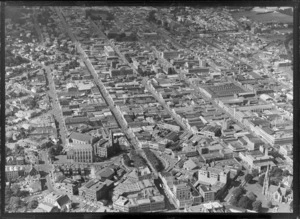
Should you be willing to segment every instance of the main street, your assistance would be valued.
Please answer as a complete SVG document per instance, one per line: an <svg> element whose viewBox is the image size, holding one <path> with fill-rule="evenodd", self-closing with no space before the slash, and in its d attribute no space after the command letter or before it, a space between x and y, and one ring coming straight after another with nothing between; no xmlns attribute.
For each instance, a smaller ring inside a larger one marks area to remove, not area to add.
<svg viewBox="0 0 300 219"><path fill-rule="evenodd" d="M66 146L66 143L68 134L68 130L66 126L62 111L57 94L52 72L53 72L53 65L49 66L47 66L41 63L31 59L31 62L38 66L42 67L43 68L45 72L47 77L49 90L48 93L49 99L52 100L52 104L53 110L54 111L53 115L56 121L58 122L59 126L59 132L61 141L63 146ZM45 47L42 45L44 42L44 38L42 34L42 32L38 23L36 19L36 14L34 14L34 22L35 28L39 36L40 42L40 46Z"/></svg>
<svg viewBox="0 0 300 219"><path fill-rule="evenodd" d="M58 15L59 16L61 21L73 42L77 45L77 49L79 53L81 53L83 61L93 77L95 83L99 89L100 92L110 109L115 118L122 130L130 141L132 145L135 149L147 162L153 173L157 176L157 172L156 170L152 165L141 148L141 144L136 137L131 129L129 128L127 123L119 108L116 106L108 91L106 89L104 85L98 77L98 76L94 68L89 59L89 58L82 48L80 43L76 38L76 37L72 32L69 27L60 8L55 7L55 10Z"/></svg>

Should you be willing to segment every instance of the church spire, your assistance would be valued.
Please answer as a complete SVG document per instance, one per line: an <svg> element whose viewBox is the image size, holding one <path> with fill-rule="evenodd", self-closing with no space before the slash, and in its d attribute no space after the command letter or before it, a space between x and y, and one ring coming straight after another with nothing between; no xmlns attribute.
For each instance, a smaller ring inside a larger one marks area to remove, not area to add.
<svg viewBox="0 0 300 219"><path fill-rule="evenodd" d="M270 165L267 166L267 171L266 171L264 180L263 185L262 194L265 195L266 195L269 187L269 177Z"/></svg>

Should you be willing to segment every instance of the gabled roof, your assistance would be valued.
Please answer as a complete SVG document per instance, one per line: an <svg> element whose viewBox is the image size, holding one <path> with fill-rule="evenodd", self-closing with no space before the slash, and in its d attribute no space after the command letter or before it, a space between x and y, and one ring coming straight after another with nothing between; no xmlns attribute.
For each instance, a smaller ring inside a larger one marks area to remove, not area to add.
<svg viewBox="0 0 300 219"><path fill-rule="evenodd" d="M114 176L114 170L111 168L105 168L98 172L98 173L101 177L108 178L112 176L113 174Z"/></svg>
<svg viewBox="0 0 300 219"><path fill-rule="evenodd" d="M58 205L61 207L65 205L70 202L70 200L68 196L69 195L62 195L64 196L60 196L57 200Z"/></svg>
<svg viewBox="0 0 300 219"><path fill-rule="evenodd" d="M184 164L184 165L187 169L192 170L198 167L196 163L195 165L195 163L192 159L188 159Z"/></svg>
<svg viewBox="0 0 300 219"><path fill-rule="evenodd" d="M87 142L85 143L90 143L92 141L93 137L89 135L84 134L76 132L72 132L69 137L70 139L74 139L80 141Z"/></svg>
<svg viewBox="0 0 300 219"><path fill-rule="evenodd" d="M55 206L47 203L48 204L44 203L40 203L38 206L38 208L43 210L45 212L52 212L54 210Z"/></svg>

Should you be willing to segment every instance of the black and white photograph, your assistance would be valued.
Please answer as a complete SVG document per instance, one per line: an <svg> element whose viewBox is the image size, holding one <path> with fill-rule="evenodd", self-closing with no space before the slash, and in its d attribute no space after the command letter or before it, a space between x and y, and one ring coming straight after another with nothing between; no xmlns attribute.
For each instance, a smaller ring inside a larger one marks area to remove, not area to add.
<svg viewBox="0 0 300 219"><path fill-rule="evenodd" d="M293 138L294 52L293 7L268 6L173 6L30 6L6 5L5 10L5 78L5 125L5 213L111 213L155 212L160 213L293 213L294 192L293 187Z"/></svg>

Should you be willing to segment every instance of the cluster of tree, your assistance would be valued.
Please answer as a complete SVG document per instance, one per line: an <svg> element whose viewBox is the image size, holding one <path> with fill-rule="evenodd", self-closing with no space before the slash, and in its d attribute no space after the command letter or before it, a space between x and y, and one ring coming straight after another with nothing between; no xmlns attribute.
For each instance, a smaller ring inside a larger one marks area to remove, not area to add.
<svg viewBox="0 0 300 219"><path fill-rule="evenodd" d="M254 178L253 175L248 173L245 177L246 184L247 183L249 182Z"/></svg>
<svg viewBox="0 0 300 219"><path fill-rule="evenodd" d="M125 165L131 167L132 165L132 160L130 160L129 156L127 154L123 154L123 158L124 162Z"/></svg>
<svg viewBox="0 0 300 219"><path fill-rule="evenodd" d="M74 69L80 65L80 64L77 60L73 60L71 61L65 65L62 69L63 71L67 71L71 69Z"/></svg>
<svg viewBox="0 0 300 219"><path fill-rule="evenodd" d="M138 39L136 34L135 33L131 33L128 35L127 35L123 32L121 33L114 39L118 42L124 42L137 41Z"/></svg>
<svg viewBox="0 0 300 219"><path fill-rule="evenodd" d="M283 170L275 166L270 170L269 176L270 178L270 184L275 185L279 185L282 181L283 177L288 176L290 174L288 170ZM258 183L262 186L264 181L265 175L265 173L258 178Z"/></svg>
<svg viewBox="0 0 300 219"><path fill-rule="evenodd" d="M52 141L49 140L43 143L39 146L37 147L42 150L47 149L53 146L54 145Z"/></svg>
<svg viewBox="0 0 300 219"><path fill-rule="evenodd" d="M168 142L165 147L171 149L173 151L177 151L175 152L181 151L182 147L177 143Z"/></svg>
<svg viewBox="0 0 300 219"><path fill-rule="evenodd" d="M262 187L263 185L263 183L265 178L265 174L261 174L263 175L259 176L258 181L258 182Z"/></svg>
<svg viewBox="0 0 300 219"><path fill-rule="evenodd" d="M9 210L13 211L17 211L18 209L26 206L24 202L20 199L23 197L27 197L29 194L29 192L28 191L20 190L20 186L17 184L12 184L12 186L10 187L6 187L5 190L5 202Z"/></svg>
<svg viewBox="0 0 300 219"><path fill-rule="evenodd" d="M253 178L259 176L259 171L257 169L253 169L252 172L252 174Z"/></svg>
<svg viewBox="0 0 300 219"><path fill-rule="evenodd" d="M146 160L145 162L144 158L139 155L134 151L132 149L131 154L131 159L133 162L134 167L138 168L141 167L145 167L147 166L146 164Z"/></svg>
<svg viewBox="0 0 300 219"><path fill-rule="evenodd" d="M31 109L38 108L38 100L35 96L34 98L27 98L27 99L22 102Z"/></svg>
<svg viewBox="0 0 300 219"><path fill-rule="evenodd" d="M283 170L277 167L273 167L270 172L270 184L277 185L279 185L282 181L283 177L289 175L289 171L287 170L283 171Z"/></svg>
<svg viewBox="0 0 300 219"><path fill-rule="evenodd" d="M38 205L39 204L37 200L34 199L32 200L28 203L27 208L32 209L36 209Z"/></svg>
<svg viewBox="0 0 300 219"><path fill-rule="evenodd" d="M55 145L54 145L49 148L48 153L49 157L52 159L56 158L54 157L58 155L62 152L63 147L59 144Z"/></svg>
<svg viewBox="0 0 300 219"><path fill-rule="evenodd" d="M24 156L25 152L24 151L24 147L22 147L18 144L15 144L14 149L14 154L17 156Z"/></svg>
<svg viewBox="0 0 300 219"><path fill-rule="evenodd" d="M230 200L230 204L235 205L233 206L237 206L240 199L245 192L245 190L241 187L238 188L233 191L233 195Z"/></svg>
<svg viewBox="0 0 300 219"><path fill-rule="evenodd" d="M5 150L7 158L8 156L12 156L13 154L12 150L8 147L6 146L5 145Z"/></svg>
<svg viewBox="0 0 300 219"><path fill-rule="evenodd" d="M158 171L162 171L164 168L163 164L161 162L156 156L150 149L144 149L144 151L148 159L154 168Z"/></svg>
<svg viewBox="0 0 300 219"><path fill-rule="evenodd" d="M261 212L262 208L262 203L260 200L256 200L256 195L252 192L251 191L248 195L244 195L246 191L243 188L239 187L233 193L233 195L230 201L231 204L235 206L247 209L254 210L258 212Z"/></svg>

